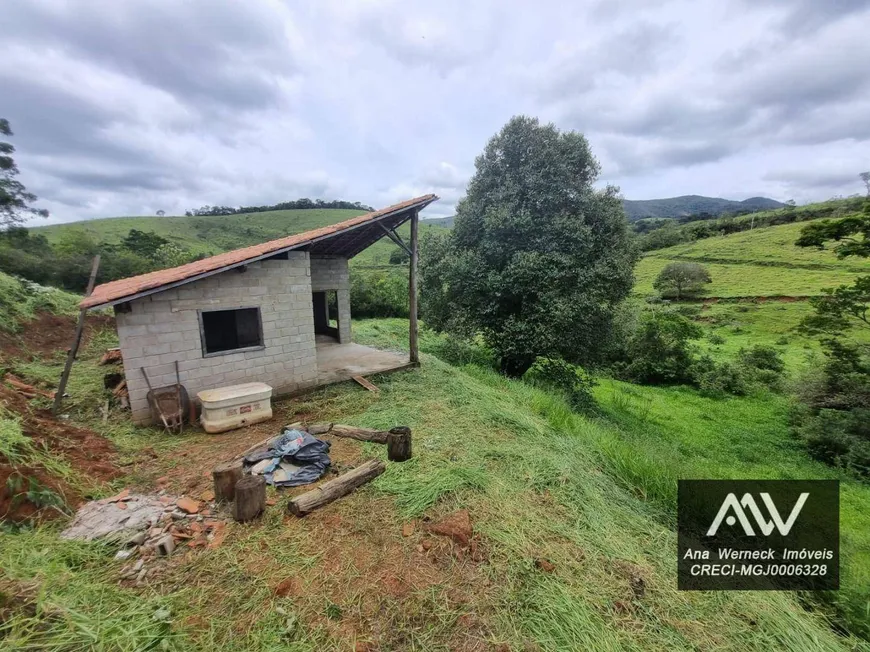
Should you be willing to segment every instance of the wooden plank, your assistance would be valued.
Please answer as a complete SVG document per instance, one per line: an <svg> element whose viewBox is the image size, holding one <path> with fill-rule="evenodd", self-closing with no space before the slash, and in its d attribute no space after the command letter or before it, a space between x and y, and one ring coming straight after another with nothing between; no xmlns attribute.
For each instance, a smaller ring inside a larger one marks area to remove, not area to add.
<svg viewBox="0 0 870 652"><path fill-rule="evenodd" d="M352 379L360 385L369 391L375 393L379 393L379 388L362 376L353 376Z"/></svg>
<svg viewBox="0 0 870 652"><path fill-rule="evenodd" d="M79 313L78 321L75 336L69 351L62 375L56 392L52 410L53 415L56 416L60 410L64 393L71 371L72 366L78 351L83 333L87 309L82 309ZM89 296L93 291L101 257L98 253L93 260L92 266L85 296Z"/></svg>
<svg viewBox="0 0 870 652"><path fill-rule="evenodd" d="M411 217L410 228L410 245L411 253L409 275L409 348L410 352L409 359L411 363L419 363L418 338L417 280L419 211L415 211Z"/></svg>

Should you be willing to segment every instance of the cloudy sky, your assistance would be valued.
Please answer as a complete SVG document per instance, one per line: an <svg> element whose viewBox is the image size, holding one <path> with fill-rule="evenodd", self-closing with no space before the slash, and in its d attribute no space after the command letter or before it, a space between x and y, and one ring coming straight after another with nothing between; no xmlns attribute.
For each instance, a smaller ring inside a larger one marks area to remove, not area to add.
<svg viewBox="0 0 870 652"><path fill-rule="evenodd" d="M756 195L803 202L861 191L857 173L870 167L870 0L591 0L587 2L490 0L459 1L325 0L28 0L4 3L0 29L0 116L11 120L22 180L57 221L152 213L161 208L171 215L206 204L263 204L301 197L346 199L379 206L431 191L443 197L427 214L451 215L486 141L514 114L525 113L586 134L603 166L602 181L618 184L628 199L699 194L741 199Z"/></svg>

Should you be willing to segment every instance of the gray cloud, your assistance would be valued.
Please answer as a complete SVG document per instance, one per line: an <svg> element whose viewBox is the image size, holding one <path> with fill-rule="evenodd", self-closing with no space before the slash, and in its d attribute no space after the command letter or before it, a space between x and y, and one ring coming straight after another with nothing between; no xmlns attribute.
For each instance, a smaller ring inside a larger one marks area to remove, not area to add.
<svg viewBox="0 0 870 652"><path fill-rule="evenodd" d="M205 204L266 204L302 196L351 199L379 206L429 191L442 197L429 214L451 215L485 143L512 114L526 113L587 134L603 166L603 180L619 183L627 196L641 198L691 194L744 196L748 193L807 200L849 191L851 169L870 169L870 82L862 64L870 55L868 2L797 0L749 0L570 3L543 0L534 7L516 2L451 0L415 5L394 0L348 3L341 0L251 0L247 2L112 0L31 0L6 6L0 26L0 115L12 121L22 178L59 220L183 210Z"/></svg>
<svg viewBox="0 0 870 652"><path fill-rule="evenodd" d="M760 0L761 5L768 5L780 8L784 13L781 22L782 28L791 35L800 35L820 29L833 22L847 18L853 15L867 10L868 4L866 0ZM756 0L752 2L757 7Z"/></svg>
<svg viewBox="0 0 870 652"><path fill-rule="evenodd" d="M591 90L614 74L630 79L636 79L654 72L660 68L669 50L665 45L672 45L680 40L673 25L663 25L650 22L637 22L593 43L584 45L570 52L561 53L551 62L555 72L539 84L539 94L543 100L557 100L566 95L573 95Z"/></svg>
<svg viewBox="0 0 870 652"><path fill-rule="evenodd" d="M248 4L195 1L183 2L127 0L121 4L88 0L76 4L22 3L6 14L0 34L11 39L21 38L32 44L58 48L74 57L92 61L99 66L137 79L153 87L162 89L192 106L212 105L241 108L259 107L280 100L277 78L295 73L292 53L285 45L281 24L265 12L252 10Z"/></svg>

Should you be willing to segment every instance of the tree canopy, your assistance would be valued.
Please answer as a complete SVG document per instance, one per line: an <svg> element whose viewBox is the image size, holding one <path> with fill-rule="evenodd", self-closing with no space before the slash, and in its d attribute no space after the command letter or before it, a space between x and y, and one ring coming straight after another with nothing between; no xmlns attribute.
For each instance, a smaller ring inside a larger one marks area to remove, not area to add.
<svg viewBox="0 0 870 652"><path fill-rule="evenodd" d="M488 143L476 162L476 170L458 207L453 231L440 238L426 238L421 263L422 305L425 319L434 327L467 335L480 334L499 357L502 371L510 375L521 375L540 356L556 356L584 364L596 359L602 338L608 334L615 305L630 293L636 255L617 188L610 186L597 191L593 186L600 169L583 134L540 124L537 119L520 116L512 118Z"/></svg>
<svg viewBox="0 0 870 652"><path fill-rule="evenodd" d="M709 284L712 280L707 268L700 264L688 262L673 262L665 266L653 283L653 287L658 290L665 296L672 296L679 299L698 292L704 284Z"/></svg>
<svg viewBox="0 0 870 652"><path fill-rule="evenodd" d="M48 216L48 211L29 206L38 199L33 193L28 192L23 184L15 178L19 174L19 170L12 156L16 150L10 142L0 141L0 226L7 226L25 222L29 215ZM0 117L0 135L8 137L13 135L8 120Z"/></svg>

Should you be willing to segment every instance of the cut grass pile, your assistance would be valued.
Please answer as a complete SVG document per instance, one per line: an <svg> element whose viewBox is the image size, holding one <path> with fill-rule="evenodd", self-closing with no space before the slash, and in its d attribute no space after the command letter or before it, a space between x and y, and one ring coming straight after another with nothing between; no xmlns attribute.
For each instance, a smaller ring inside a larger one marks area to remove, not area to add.
<svg viewBox="0 0 870 652"><path fill-rule="evenodd" d="M591 421L572 413L561 399L477 367L455 368L428 356L421 371L378 378L379 397L349 385L329 388L293 405L293 411L376 428L405 423L414 430L415 458L410 464L394 464L374 483L303 520L282 521L283 501L258 524L231 527L224 547L184 558L139 601L139 592L114 586L118 565L99 547L60 541L46 528L8 538L0 548L0 565L8 581L44 581L35 603L41 614L53 613L36 635L35 616L17 615L4 624L6 639L14 646L25 640L56 649L82 649L101 639L105 649L134 649L148 644L199 648L325 650L351 649L354 641L367 641L386 650L491 649L502 642L519 651L535 643L543 650L757 649L831 650L860 648L860 641L835 635L822 617L806 611L791 594L676 591L676 539L664 501L642 499L636 482L626 482L602 442L620 440L625 435L612 423ZM415 539L401 537L402 523L415 516L437 517L461 507L470 510L487 561L451 555L434 558L417 552ZM399 590L386 569L395 567L416 569ZM286 578L297 578L299 589L276 595L274 585ZM555 564L552 573L535 566L540 558ZM383 448L367 445L365 454L383 456ZM642 473L662 473L650 463Z"/></svg>
<svg viewBox="0 0 870 652"><path fill-rule="evenodd" d="M18 331L21 324L33 320L38 312L48 312L53 314L68 315L77 314L80 296L51 287L47 287L0 272L0 330L10 333Z"/></svg>

